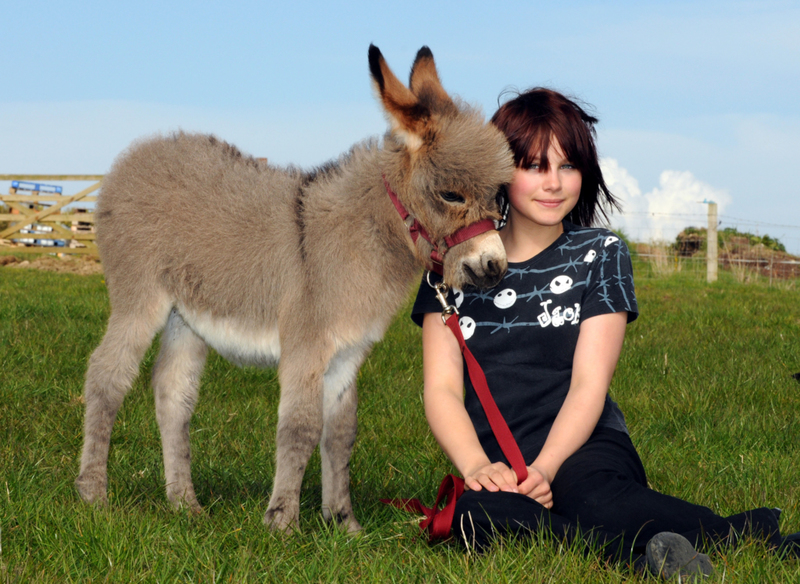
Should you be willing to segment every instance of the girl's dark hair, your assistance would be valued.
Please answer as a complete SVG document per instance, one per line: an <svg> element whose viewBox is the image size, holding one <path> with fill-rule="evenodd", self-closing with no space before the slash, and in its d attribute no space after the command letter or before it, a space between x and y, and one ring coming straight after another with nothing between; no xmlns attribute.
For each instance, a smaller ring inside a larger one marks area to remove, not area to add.
<svg viewBox="0 0 800 584"><path fill-rule="evenodd" d="M574 101L555 91L544 88L534 88L523 92L501 105L490 121L506 135L518 168L527 168L538 157L541 170L548 170L547 154L550 144L551 137L555 137L565 156L581 172L582 184L579 200L574 208L565 218L572 223L582 226L592 226L599 214L608 222L608 212L614 209L621 210L620 204L607 187L603 178L594 141L596 118L588 114Z"/></svg>

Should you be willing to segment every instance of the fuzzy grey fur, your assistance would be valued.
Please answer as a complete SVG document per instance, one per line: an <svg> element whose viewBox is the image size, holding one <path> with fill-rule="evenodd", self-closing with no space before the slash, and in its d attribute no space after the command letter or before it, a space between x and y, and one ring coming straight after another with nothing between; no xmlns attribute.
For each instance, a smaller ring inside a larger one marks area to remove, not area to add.
<svg viewBox="0 0 800 584"><path fill-rule="evenodd" d="M200 511L190 475L189 426L209 345L235 363L269 366L278 363L281 388L274 487L264 521L280 531L298 527L300 482L316 444L322 449L323 515L352 531L361 529L353 514L349 491L349 461L356 432L356 373L372 345L381 338L432 249L422 238L415 246L384 188L384 175L407 208L438 242L464 225L486 217L498 218L495 195L500 185L512 179L513 161L504 137L477 112L450 99L440 85L430 50L421 50L412 70L410 90L396 79L375 47L369 48L372 78L392 128L381 143L360 144L334 163L309 173L273 167L241 154L236 148L211 136L180 134L137 142L118 158L106 178L97 207L97 237L112 307L107 332L90 359L85 384L85 439L77 488L84 501L105 503L110 432L119 408L139 370L141 358L161 330L161 349L153 374L157 421L161 429L168 499L175 505ZM505 253L495 231L455 246L445 257L445 280L452 285L494 285L506 270ZM442 192L459 193L464 203L445 202Z"/></svg>

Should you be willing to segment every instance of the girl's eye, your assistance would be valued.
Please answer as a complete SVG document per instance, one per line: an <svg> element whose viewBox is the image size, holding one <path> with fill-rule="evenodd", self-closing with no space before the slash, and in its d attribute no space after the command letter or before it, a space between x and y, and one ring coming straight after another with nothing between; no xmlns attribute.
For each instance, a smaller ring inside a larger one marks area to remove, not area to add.
<svg viewBox="0 0 800 584"><path fill-rule="evenodd" d="M465 201L465 199L457 193L449 191L441 192L440 195L446 202L451 203L456 203L463 204Z"/></svg>
<svg viewBox="0 0 800 584"><path fill-rule="evenodd" d="M540 163L537 162L531 163L527 170L534 170L538 171L540 167Z"/></svg>
<svg viewBox="0 0 800 584"><path fill-rule="evenodd" d="M567 170L575 170L576 168L576 166L574 164L570 163L565 163L561 165L561 168Z"/></svg>

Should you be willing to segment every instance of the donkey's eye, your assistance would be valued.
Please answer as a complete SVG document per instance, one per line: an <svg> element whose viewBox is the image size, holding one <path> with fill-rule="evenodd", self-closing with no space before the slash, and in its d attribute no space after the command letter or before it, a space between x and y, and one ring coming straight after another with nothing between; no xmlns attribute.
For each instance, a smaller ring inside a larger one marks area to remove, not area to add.
<svg viewBox="0 0 800 584"><path fill-rule="evenodd" d="M440 195L446 202L451 203L457 203L462 204L465 202L465 198L456 193L449 191L441 192Z"/></svg>

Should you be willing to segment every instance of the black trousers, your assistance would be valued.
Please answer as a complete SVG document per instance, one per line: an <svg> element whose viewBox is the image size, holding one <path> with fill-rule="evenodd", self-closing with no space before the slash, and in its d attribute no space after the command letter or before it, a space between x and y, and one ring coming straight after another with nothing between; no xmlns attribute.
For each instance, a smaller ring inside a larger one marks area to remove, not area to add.
<svg viewBox="0 0 800 584"><path fill-rule="evenodd" d="M719 543L734 543L741 535L759 538L774 546L781 545L777 513L770 508L760 508L728 517L720 517L707 508L648 489L645 472L640 459L628 435L614 430L598 429L580 449L564 462L551 484L554 504L551 511L523 494L483 491L466 491L457 503L453 524L453 535L464 544L477 549L485 547L497 535L529 536L536 533L549 532L558 540L598 550L606 558L616 561L641 561L647 541L659 532L667 531L681 534L700 549Z"/></svg>

